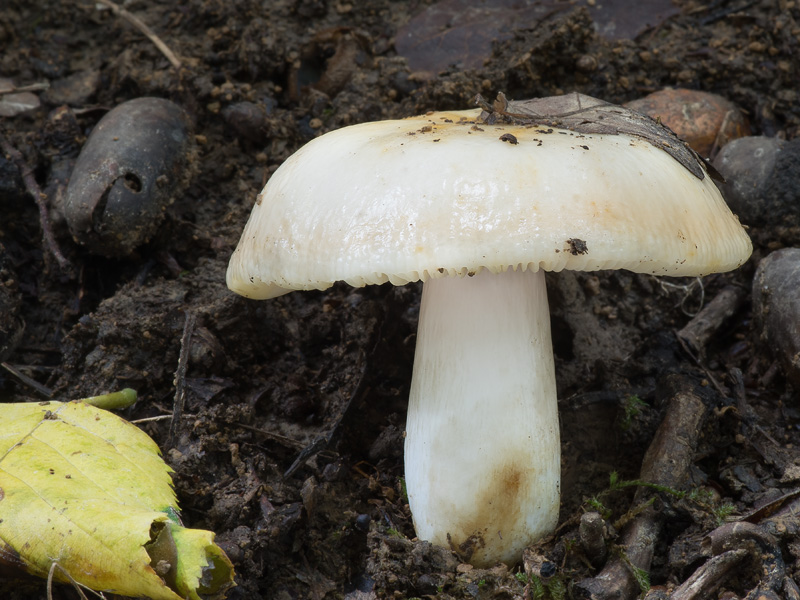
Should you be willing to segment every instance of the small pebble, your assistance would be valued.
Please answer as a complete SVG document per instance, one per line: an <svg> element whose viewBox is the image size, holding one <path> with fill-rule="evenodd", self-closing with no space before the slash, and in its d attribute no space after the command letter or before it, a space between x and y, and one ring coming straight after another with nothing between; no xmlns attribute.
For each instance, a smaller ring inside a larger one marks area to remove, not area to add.
<svg viewBox="0 0 800 600"><path fill-rule="evenodd" d="M266 139L266 111L263 106L250 102L242 101L230 105L221 110L221 114L223 118L236 134L238 137L248 139L256 143L263 143Z"/></svg>
<svg viewBox="0 0 800 600"><path fill-rule="evenodd" d="M44 98L48 104L55 105L85 106L101 84L101 75L99 70L90 69L74 73L66 77L52 81L49 88L43 94Z"/></svg>
<svg viewBox="0 0 800 600"><path fill-rule="evenodd" d="M702 157L708 157L731 140L750 134L749 124L743 114L734 103L718 95L700 91L677 88L657 91L643 98L626 103L627 107L659 120L671 129Z"/></svg>
<svg viewBox="0 0 800 600"><path fill-rule="evenodd" d="M368 532L371 520L370 516L367 514L360 514L356 517L354 525L357 530L364 532Z"/></svg>
<svg viewBox="0 0 800 600"><path fill-rule="evenodd" d="M11 80L4 78L0 78L0 117L14 117L33 113L40 108L41 102L38 96L31 92L12 92L15 86Z"/></svg>

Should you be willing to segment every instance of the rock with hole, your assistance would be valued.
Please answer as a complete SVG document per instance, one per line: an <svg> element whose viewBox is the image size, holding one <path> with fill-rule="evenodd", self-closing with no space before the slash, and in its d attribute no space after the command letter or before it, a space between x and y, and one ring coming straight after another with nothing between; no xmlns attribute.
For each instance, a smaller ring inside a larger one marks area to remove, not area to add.
<svg viewBox="0 0 800 600"><path fill-rule="evenodd" d="M69 229L75 240L97 254L108 256L124 256L151 239L162 223L167 208L185 188L190 179L194 153L194 138L191 120L181 107L167 99L144 97L125 102L107 113L94 128L80 154L69 182L64 209Z"/></svg>

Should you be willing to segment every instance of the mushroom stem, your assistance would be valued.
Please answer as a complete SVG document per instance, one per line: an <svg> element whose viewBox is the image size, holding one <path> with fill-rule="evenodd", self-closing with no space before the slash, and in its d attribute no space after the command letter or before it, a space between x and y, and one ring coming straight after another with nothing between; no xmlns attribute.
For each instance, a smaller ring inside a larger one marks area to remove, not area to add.
<svg viewBox="0 0 800 600"><path fill-rule="evenodd" d="M528 544L553 530L558 520L560 475L560 449L555 380L545 279L543 271L509 271L495 275L485 269L472 277L447 277L429 280L424 284L407 422L405 449L407 491L418 537L451 549L476 566L489 566L500 561L514 564Z"/></svg>

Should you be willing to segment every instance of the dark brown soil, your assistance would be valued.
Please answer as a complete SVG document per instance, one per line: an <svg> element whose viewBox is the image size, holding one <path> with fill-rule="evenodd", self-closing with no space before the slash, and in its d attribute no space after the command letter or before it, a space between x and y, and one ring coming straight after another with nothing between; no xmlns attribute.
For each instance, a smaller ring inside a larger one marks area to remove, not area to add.
<svg viewBox="0 0 800 600"><path fill-rule="evenodd" d="M39 213L14 162L0 155L0 283L0 359L50 389L56 399L74 399L132 386L141 400L123 415L130 420L172 415L177 385L186 395L176 439L169 441L170 418L143 423L175 471L175 484L186 523L215 531L238 571L230 598L534 598L536 593L522 581L532 565L474 571L450 552L416 540L402 487L405 408L411 373L420 286L353 288L339 283L327 292L294 293L265 302L248 301L227 291L224 270L258 191L284 159L317 135L352 123L420 114L428 110L469 108L476 93L520 99L577 91L620 104L670 85L718 93L745 110L754 134L794 139L800 130L798 91L800 6L791 0L642 2L636 14L623 2L557 2L525 7L499 1L491 12L470 12L468 0L445 0L429 13L430 2L318 0L235 0L131 1L123 6L146 23L182 61L178 69L130 23L94 2L5 0L0 7L0 75L21 86L49 81L38 109L2 119L2 132L46 192L55 239L72 268L60 267L42 241ZM560 528L530 554L556 564L550 595L596 573L578 542L578 521L600 499L612 523L627 515L635 488L608 492L611 472L633 481L670 398L666 376L677 376L708 408L689 475L680 487L696 500L657 499L666 520L655 548L650 577L652 598L689 577L707 558L699 542L727 515L744 516L798 487L798 398L752 328L749 294L755 264L769 249L757 245L752 261L732 274L667 282L627 272L548 275L562 421L563 482ZM150 241L121 258L75 244L64 223L64 181L90 131L110 108L142 95L168 98L184 108L194 125L195 143L188 185L167 208L164 221ZM698 308L730 283L746 290L745 301L697 357L689 354L674 335ZM721 589L743 596L758 585L760 563L756 560L721 580ZM2 368L0 382L4 402L40 398L36 389ZM797 576L800 547L791 537L778 537L788 576ZM12 599L45 597L44 584L13 585ZM749 421L737 404L733 368L743 371ZM63 587L55 597L76 598L75 591Z"/></svg>

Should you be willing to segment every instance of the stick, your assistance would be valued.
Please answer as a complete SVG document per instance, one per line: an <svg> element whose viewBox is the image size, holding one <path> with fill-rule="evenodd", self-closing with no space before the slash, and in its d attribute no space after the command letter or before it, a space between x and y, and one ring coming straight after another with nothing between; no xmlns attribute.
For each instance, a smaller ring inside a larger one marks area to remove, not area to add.
<svg viewBox="0 0 800 600"><path fill-rule="evenodd" d="M173 413L168 436L167 447L173 448L177 437L177 432L182 418L185 399L185 377L189 361L189 353L191 345L191 339L195 324L196 318L194 314L187 310L185 317L185 322L181 340L181 347L178 364L175 375L174 384L176 388L173 409Z"/></svg>
<svg viewBox="0 0 800 600"><path fill-rule="evenodd" d="M177 69L181 67L181 62L171 50L148 26L133 14L109 0L94 0L97 2L109 8L117 15L128 21L142 33L157 47L173 66Z"/></svg>
<svg viewBox="0 0 800 600"><path fill-rule="evenodd" d="M69 581L80 596L82 600L89 600L81 588L85 588L103 598L105 597L101 593L97 592L78 582L71 576L69 572L59 565L57 561L53 561L49 570L47 580L47 596L48 600L52 600L52 586L54 579L54 575L56 570L60 571Z"/></svg>
<svg viewBox="0 0 800 600"><path fill-rule="evenodd" d="M24 86L16 86L10 83L0 83L0 96L2 95L16 93L40 91L48 89L50 86L49 82L34 83Z"/></svg>
<svg viewBox="0 0 800 600"><path fill-rule="evenodd" d="M700 567L682 584L676 588L670 596L670 600L701 600L712 597L712 593L722 584L731 571L735 569L749 554L748 550L741 548L724 552L712 558Z"/></svg>
<svg viewBox="0 0 800 600"><path fill-rule="evenodd" d="M623 553L611 559L597 576L580 581L575 584L576 597L591 600L620 600L637 598L641 591L632 569L649 570L663 518L653 503L645 505L656 497L655 491L646 487L640 487L635 494L633 507L646 506L626 526L622 535ZM692 393L682 390L678 389L671 398L666 413L643 460L640 479L659 486L677 488L683 484L688 474L706 412L706 408L701 399Z"/></svg>
<svg viewBox="0 0 800 600"><path fill-rule="evenodd" d="M376 347L381 338L384 320L380 320L373 328L370 334L370 340L367 346L370 350L366 352L362 360L362 367L358 382L355 389L350 396L344 408L328 432L318 436L300 452L292 464L285 472L283 478L287 479L308 462L313 456L330 447L335 446L344 434L344 430L351 424L353 416L360 401L368 392L370 388L368 382Z"/></svg>
<svg viewBox="0 0 800 600"><path fill-rule="evenodd" d="M26 162L22 154L7 141L5 137L0 134L0 146L5 154L12 160L18 169L28 192L34 199L38 207L44 245L56 260L62 270L68 274L72 275L74 271L72 265L62 254L53 234L46 203L46 197L39 187L33 175L33 170Z"/></svg>
<svg viewBox="0 0 800 600"><path fill-rule="evenodd" d="M130 423L138 425L138 424L150 422L154 422L173 418L172 415L161 415L153 417L143 418L131 421Z"/></svg>
<svg viewBox="0 0 800 600"><path fill-rule="evenodd" d="M748 594L746 598L767 598L778 597L777 593L783 588L785 576L785 563L777 539L763 527L751 523L739 521L722 525L710 533L703 541L703 548L710 550L712 555L719 555L725 552L738 549L745 549L749 557L760 559L761 563L761 580L756 588Z"/></svg>
<svg viewBox="0 0 800 600"><path fill-rule="evenodd" d="M242 428L246 430L258 433L269 439L285 446L286 447L296 451L301 451L306 448L306 444L273 432L237 422L231 423L231 425Z"/></svg>
<svg viewBox="0 0 800 600"><path fill-rule="evenodd" d="M716 333L726 320L736 313L743 303L747 292L741 287L730 285L724 288L696 315L678 332L678 336L682 339L698 354L702 355L706 344L712 336Z"/></svg>
<svg viewBox="0 0 800 600"><path fill-rule="evenodd" d="M39 383L35 380L29 377L7 362L0 362L0 366L23 383L33 389L43 397L49 399L53 397L53 391L47 387Z"/></svg>

